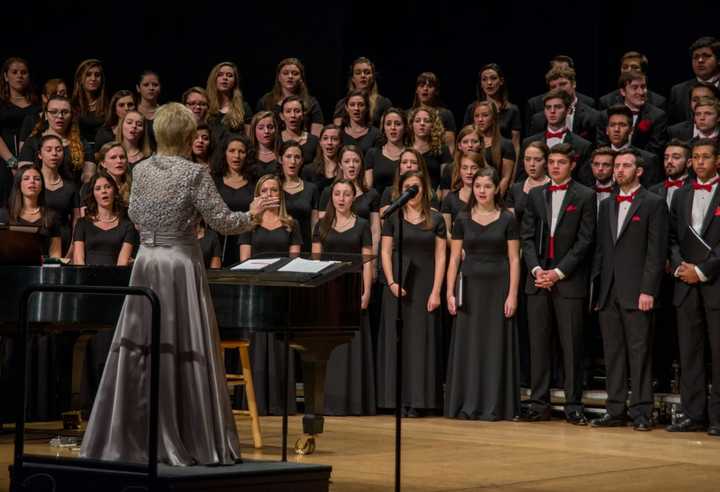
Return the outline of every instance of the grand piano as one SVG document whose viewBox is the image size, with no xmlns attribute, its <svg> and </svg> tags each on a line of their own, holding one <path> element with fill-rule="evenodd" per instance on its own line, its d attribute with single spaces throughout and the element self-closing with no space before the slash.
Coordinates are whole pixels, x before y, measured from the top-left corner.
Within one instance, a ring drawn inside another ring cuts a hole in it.
<svg viewBox="0 0 720 492">
<path fill-rule="evenodd" d="M 315 449 L 314 436 L 323 432 L 324 391 L 326 364 L 332 350 L 337 346 L 350 341 L 361 324 L 360 298 L 362 265 L 373 258 L 356 255 L 323 255 L 320 259 L 338 261 L 318 274 L 278 272 L 278 268 L 287 262 L 282 261 L 260 272 L 245 272 L 225 270 L 209 270 L 208 276 L 222 339 L 233 339 L 247 336 L 248 330 L 271 330 L 287 333 L 291 346 L 300 351 L 303 366 L 305 405 L 303 424 L 304 435 L 296 444 L 296 451 L 307 453 Z M 98 331 L 114 329 L 123 302 L 122 298 L 105 296 L 49 293 L 37 293 L 31 299 L 28 317 L 34 333 L 70 333 L 77 336 L 73 366 L 71 408 L 80 409 L 80 387 L 82 362 L 87 341 Z M 15 336 L 20 295 L 27 286 L 34 284 L 128 286 L 131 267 L 63 266 L 32 266 L 0 265 L 0 284 L 4 293 L 0 296 L 0 336 Z"/>
</svg>

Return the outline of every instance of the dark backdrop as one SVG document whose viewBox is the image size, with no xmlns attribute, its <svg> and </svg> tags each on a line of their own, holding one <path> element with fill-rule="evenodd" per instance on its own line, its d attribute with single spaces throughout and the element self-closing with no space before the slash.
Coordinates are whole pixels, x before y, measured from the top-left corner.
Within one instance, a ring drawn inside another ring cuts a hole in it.
<svg viewBox="0 0 720 492">
<path fill-rule="evenodd" d="M 284 57 L 299 57 L 305 64 L 310 91 L 320 100 L 327 119 L 336 100 L 344 94 L 350 62 L 358 56 L 367 56 L 376 63 L 381 93 L 391 98 L 395 104 L 406 108 L 412 101 L 415 77 L 422 71 L 434 71 L 440 76 L 442 97 L 459 120 L 474 95 L 478 68 L 488 62 L 498 62 L 505 70 L 512 100 L 523 108 L 525 99 L 545 90 L 543 77 L 549 56 L 560 53 L 574 57 L 578 74 L 578 90 L 597 97 L 614 88 L 618 73 L 618 58 L 625 50 L 640 50 L 650 58 L 650 87 L 665 95 L 672 84 L 691 77 L 687 46 L 700 35 L 720 35 L 720 7 L 713 1 L 696 6 L 684 1 L 673 11 L 658 8 L 661 2 L 523 2 L 514 0 L 428 3 L 399 0 L 377 3 L 352 1 L 320 2 L 234 1 L 161 4 L 126 2 L 16 2 L 4 4 L 0 18 L 0 58 L 19 55 L 30 60 L 36 83 L 59 75 L 71 83 L 75 66 L 84 58 L 97 57 L 105 62 L 110 90 L 133 87 L 139 72 L 147 67 L 159 71 L 163 85 L 163 100 L 176 99 L 189 85 L 205 85 L 209 69 L 220 60 L 233 60 L 241 67 L 243 91 L 252 106 L 273 85 L 276 63 Z"/>
</svg>

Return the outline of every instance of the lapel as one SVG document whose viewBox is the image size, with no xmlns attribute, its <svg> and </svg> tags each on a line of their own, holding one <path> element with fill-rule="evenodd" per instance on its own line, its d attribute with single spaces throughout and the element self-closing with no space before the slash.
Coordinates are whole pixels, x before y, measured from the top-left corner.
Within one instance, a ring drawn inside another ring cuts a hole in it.
<svg viewBox="0 0 720 492">
<path fill-rule="evenodd" d="M 610 223 L 610 229 L 611 231 L 613 244 L 616 242 L 618 234 L 617 235 L 618 219 L 618 209 L 616 199 L 617 191 L 615 191 L 605 200 L 609 200 L 609 210 L 608 219 Z"/>
<path fill-rule="evenodd" d="M 545 212 L 545 219 L 547 227 L 548 235 L 550 231 L 552 217 L 551 212 L 551 198 L 552 194 L 548 190 L 548 186 L 549 188 L 551 181 L 543 186 L 543 204 Z"/>
<path fill-rule="evenodd" d="M 577 133 L 584 128 L 583 124 L 585 115 L 585 109 L 582 103 L 578 99 L 575 109 L 575 113 L 573 119 L 573 128 L 570 129 L 570 132 Z"/>
<path fill-rule="evenodd" d="M 690 227 L 692 227 L 692 207 L 694 195 L 694 191 L 690 184 L 687 190 L 687 194 L 684 198 L 684 210 L 680 210 L 680 215 L 684 217 L 686 224 Z M 677 190 L 676 193 L 677 193 L 681 190 Z M 687 181 L 690 183 L 690 180 Z"/>
<path fill-rule="evenodd" d="M 715 187 L 715 191 L 710 203 L 703 221 L 701 232 L 701 236 L 704 235 L 706 231 L 713 219 L 715 211 L 720 203 L 720 185 Z"/>
<path fill-rule="evenodd" d="M 630 206 L 620 230 L 619 234 L 616 235 L 616 241 L 621 237 L 627 227 L 633 216 L 637 211 L 641 203 L 645 196 L 646 190 L 641 187 L 638 191 Z M 617 219 L 614 221 L 617 222 Z"/>
<path fill-rule="evenodd" d="M 556 226 L 555 230 L 557 231 L 560 225 L 565 214 L 566 209 L 572 198 L 574 198 L 574 181 L 571 179 L 569 183 L 569 187 L 565 194 L 559 211 L 558 212 L 558 217 Z"/>
</svg>

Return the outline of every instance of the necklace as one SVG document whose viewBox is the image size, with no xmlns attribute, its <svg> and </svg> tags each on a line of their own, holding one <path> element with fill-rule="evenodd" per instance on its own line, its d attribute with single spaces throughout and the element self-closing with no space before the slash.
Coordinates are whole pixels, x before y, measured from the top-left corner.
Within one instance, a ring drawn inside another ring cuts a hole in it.
<svg viewBox="0 0 720 492">
<path fill-rule="evenodd" d="M 342 224 L 341 225 L 338 219 L 340 218 L 336 216 L 335 225 L 335 229 L 338 230 L 345 230 L 353 220 L 354 218 L 354 214 L 351 214 L 347 220 Z"/>
<path fill-rule="evenodd" d="M 62 177 L 58 176 L 57 180 L 53 181 L 54 182 L 47 181 L 47 185 L 50 186 L 55 186 L 61 184 L 63 181 Z"/>
<path fill-rule="evenodd" d="M 303 184 L 303 183 L 300 179 L 296 182 L 286 181 L 284 188 L 287 190 L 295 190 L 300 188 Z"/>
<path fill-rule="evenodd" d="M 112 223 L 116 221 L 118 219 L 117 216 L 103 217 L 102 217 L 98 215 L 97 217 L 97 221 L 103 223 Z"/>
<path fill-rule="evenodd" d="M 26 213 L 30 215 L 35 215 L 40 213 L 40 207 L 38 207 L 33 210 L 29 209 L 30 208 L 26 209 Z"/>
</svg>

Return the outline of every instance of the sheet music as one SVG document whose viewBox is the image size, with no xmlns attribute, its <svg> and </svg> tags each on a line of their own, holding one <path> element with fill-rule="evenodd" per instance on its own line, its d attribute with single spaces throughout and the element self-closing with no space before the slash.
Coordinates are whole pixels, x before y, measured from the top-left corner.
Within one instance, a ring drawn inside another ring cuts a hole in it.
<svg viewBox="0 0 720 492">
<path fill-rule="evenodd" d="M 277 270 L 280 272 L 303 273 L 318 273 L 329 266 L 334 264 L 341 263 L 338 261 L 331 261 L 309 260 L 301 258 L 296 258 Z"/>
<path fill-rule="evenodd" d="M 249 259 L 239 264 L 232 267 L 231 266 L 231 270 L 236 271 L 259 271 L 279 261 L 284 258 L 258 258 L 256 259 Z"/>
<path fill-rule="evenodd" d="M 697 232 L 692 226 L 693 225 L 688 225 L 689 228 L 692 233 L 698 240 L 708 251 L 712 250 L 711 246 L 707 244 L 707 243 Z"/>
</svg>

